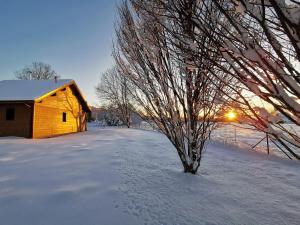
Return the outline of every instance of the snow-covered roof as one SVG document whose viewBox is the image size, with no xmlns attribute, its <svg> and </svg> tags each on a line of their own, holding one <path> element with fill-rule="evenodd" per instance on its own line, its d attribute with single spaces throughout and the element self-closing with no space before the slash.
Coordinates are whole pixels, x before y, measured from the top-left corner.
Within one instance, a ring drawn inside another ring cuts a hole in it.
<svg viewBox="0 0 300 225">
<path fill-rule="evenodd" d="M 55 81 L 51 80 L 6 80 L 0 81 L 0 101 L 29 101 L 34 100 L 42 96 L 63 86 L 70 84 L 75 81 L 70 79 L 63 79 Z"/>
</svg>

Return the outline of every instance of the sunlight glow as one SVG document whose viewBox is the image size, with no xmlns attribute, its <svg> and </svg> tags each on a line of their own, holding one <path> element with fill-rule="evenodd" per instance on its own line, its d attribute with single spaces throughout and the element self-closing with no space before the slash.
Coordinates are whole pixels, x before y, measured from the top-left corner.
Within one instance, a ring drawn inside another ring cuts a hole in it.
<svg viewBox="0 0 300 225">
<path fill-rule="evenodd" d="M 233 111 L 228 112 L 226 115 L 225 113 L 225 117 L 229 120 L 235 120 L 237 117 L 237 113 Z"/>
</svg>

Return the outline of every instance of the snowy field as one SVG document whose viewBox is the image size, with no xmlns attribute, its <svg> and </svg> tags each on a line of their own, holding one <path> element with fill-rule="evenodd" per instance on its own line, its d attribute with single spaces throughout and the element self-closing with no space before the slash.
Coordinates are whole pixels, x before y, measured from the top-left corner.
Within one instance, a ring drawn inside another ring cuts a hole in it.
<svg viewBox="0 0 300 225">
<path fill-rule="evenodd" d="M 144 225 L 194 225 L 198 224 L 209 225 L 251 225 L 300 224 L 300 163 L 248 150 L 237 149 L 216 143 L 211 143 L 208 147 L 203 159 L 199 175 L 194 176 L 182 173 L 180 162 L 174 149 L 165 137 L 157 132 L 120 128 L 92 128 L 89 132 L 42 140 L 32 140 L 12 138 L 0 138 L 0 224 L 7 225 Z"/>
<path fill-rule="evenodd" d="M 265 138 L 266 134 L 253 129 L 253 127 L 247 125 L 234 123 L 230 124 L 231 123 L 225 123 L 217 129 L 213 131 L 212 135 L 212 139 L 223 143 L 227 145 L 234 146 L 240 148 L 247 149 L 251 151 L 258 151 L 267 154 L 267 142 Z M 273 155 L 284 158 L 289 158 L 272 142 L 269 138 L 269 146 L 270 154 Z M 286 129 L 300 136 L 300 129 L 297 125 L 287 124 Z M 299 154 L 300 154 L 299 150 L 292 147 L 293 150 Z M 254 147 L 256 148 L 251 148 Z"/>
<path fill-rule="evenodd" d="M 266 134 L 262 132 L 257 131 L 252 127 L 248 125 L 236 123 L 220 123 L 217 128 L 213 131 L 211 135 L 211 139 L 215 141 L 220 142 L 231 147 L 246 149 L 250 151 L 256 151 L 268 154 L 267 145 Z M 269 154 L 284 158 L 289 158 L 282 151 L 279 147 L 282 145 L 276 146 L 269 137 Z M 146 130 L 159 130 L 155 126 L 145 122 L 140 123 L 142 124 L 136 125 L 135 124 L 135 128 Z M 290 124 L 286 124 L 285 128 L 300 137 L 300 127 L 295 125 Z M 291 146 L 290 147 L 298 154 L 300 154 L 300 151 Z M 283 149 L 287 154 L 289 152 L 283 148 Z"/>
</svg>

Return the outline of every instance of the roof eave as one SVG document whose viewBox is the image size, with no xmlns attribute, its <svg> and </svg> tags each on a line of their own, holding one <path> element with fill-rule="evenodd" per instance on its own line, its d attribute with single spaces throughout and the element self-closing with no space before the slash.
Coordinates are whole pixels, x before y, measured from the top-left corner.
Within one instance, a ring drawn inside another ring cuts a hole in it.
<svg viewBox="0 0 300 225">
<path fill-rule="evenodd" d="M 4 104 L 11 103 L 34 103 L 34 100 L 0 100 L 0 104 L 6 103 Z"/>
<path fill-rule="evenodd" d="M 91 111 L 91 110 L 81 91 L 80 90 L 75 81 L 73 81 L 72 84 L 69 85 L 73 85 L 76 89 L 80 96 L 83 107 L 84 105 L 85 111 L 86 112 L 90 113 Z"/>
<path fill-rule="evenodd" d="M 73 84 L 74 83 L 76 82 L 73 80 L 71 80 L 71 81 L 51 91 L 47 93 L 46 93 L 43 95 L 34 99 L 35 102 L 38 102 L 47 97 L 50 96 L 59 90 L 69 86 Z"/>
</svg>

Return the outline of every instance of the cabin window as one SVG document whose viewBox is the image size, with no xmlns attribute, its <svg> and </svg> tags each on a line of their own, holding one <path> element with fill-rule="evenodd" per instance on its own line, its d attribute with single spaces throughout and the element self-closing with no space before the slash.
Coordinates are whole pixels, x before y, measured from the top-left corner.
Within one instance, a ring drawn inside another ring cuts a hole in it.
<svg viewBox="0 0 300 225">
<path fill-rule="evenodd" d="M 54 93 L 51 95 L 53 97 L 57 95 L 58 94 Z"/>
<path fill-rule="evenodd" d="M 6 120 L 10 120 L 9 121 L 15 120 L 15 109 L 13 108 L 7 108 L 6 111 Z"/>
<path fill-rule="evenodd" d="M 67 114 L 64 112 L 62 115 L 62 120 L 63 122 L 67 122 Z"/>
</svg>

